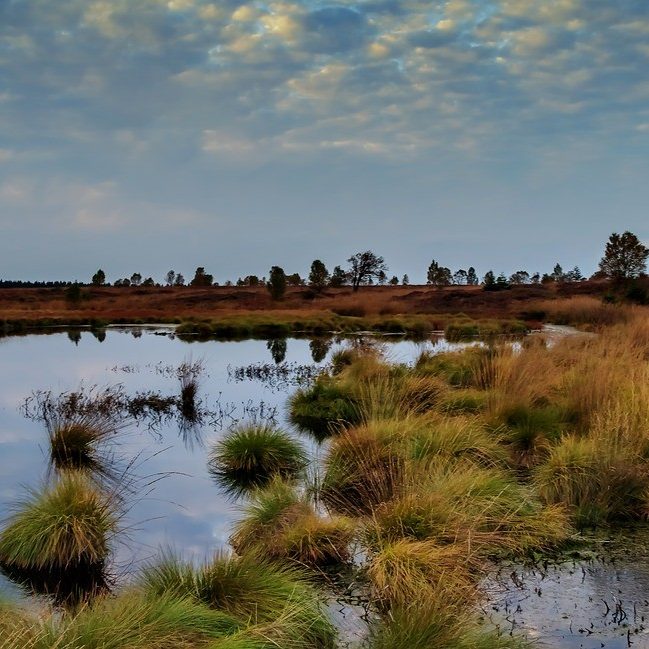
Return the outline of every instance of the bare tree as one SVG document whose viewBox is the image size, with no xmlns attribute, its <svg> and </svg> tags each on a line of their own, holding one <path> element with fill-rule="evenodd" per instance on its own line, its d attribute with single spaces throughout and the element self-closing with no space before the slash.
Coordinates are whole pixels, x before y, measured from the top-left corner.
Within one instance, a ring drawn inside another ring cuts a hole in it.
<svg viewBox="0 0 649 649">
<path fill-rule="evenodd" d="M 388 269 L 383 258 L 368 250 L 368 251 L 356 253 L 347 260 L 350 265 L 348 273 L 354 291 L 357 291 L 361 284 L 370 282 L 370 280 L 379 279 L 382 273 L 385 274 Z"/>
</svg>

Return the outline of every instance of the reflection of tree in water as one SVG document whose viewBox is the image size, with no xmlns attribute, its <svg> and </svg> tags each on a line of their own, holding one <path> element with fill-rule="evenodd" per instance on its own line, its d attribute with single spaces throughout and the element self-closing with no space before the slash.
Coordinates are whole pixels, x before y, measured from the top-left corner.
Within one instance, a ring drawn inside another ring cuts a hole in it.
<svg viewBox="0 0 649 649">
<path fill-rule="evenodd" d="M 95 329 L 91 330 L 92 335 L 101 343 L 102 341 L 103 343 L 106 338 L 106 330 L 104 329 Z"/>
<path fill-rule="evenodd" d="M 139 329 L 132 329 L 131 332 L 132 337 L 137 339 L 142 337 L 142 331 Z"/>
<path fill-rule="evenodd" d="M 332 345 L 332 338 L 315 338 L 310 341 L 309 345 L 313 363 L 320 363 L 325 359 Z"/>
<path fill-rule="evenodd" d="M 270 352 L 273 359 L 276 364 L 282 363 L 285 359 L 287 351 L 287 341 L 285 337 L 280 339 L 271 339 L 267 341 L 267 348 Z"/>
<path fill-rule="evenodd" d="M 72 329 L 74 330 L 68 330 L 67 333 L 69 340 L 78 346 L 79 343 L 81 339 L 81 331 L 77 329 Z"/>
</svg>

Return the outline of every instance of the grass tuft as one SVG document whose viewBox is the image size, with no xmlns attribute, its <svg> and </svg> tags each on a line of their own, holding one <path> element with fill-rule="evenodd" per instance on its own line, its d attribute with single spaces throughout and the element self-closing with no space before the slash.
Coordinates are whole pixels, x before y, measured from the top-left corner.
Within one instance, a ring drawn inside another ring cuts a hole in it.
<svg viewBox="0 0 649 649">
<path fill-rule="evenodd" d="M 238 495 L 255 488 L 265 486 L 276 476 L 286 479 L 295 477 L 303 470 L 307 463 L 306 453 L 300 444 L 289 437 L 286 433 L 268 425 L 250 425 L 236 427 L 223 439 L 216 443 L 210 455 L 209 466 L 210 474 L 231 493 Z"/>
</svg>

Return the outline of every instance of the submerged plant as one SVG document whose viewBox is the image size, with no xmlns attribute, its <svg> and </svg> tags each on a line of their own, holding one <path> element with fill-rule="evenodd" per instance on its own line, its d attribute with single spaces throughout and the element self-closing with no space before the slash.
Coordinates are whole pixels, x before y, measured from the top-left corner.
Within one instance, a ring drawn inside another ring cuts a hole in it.
<svg viewBox="0 0 649 649">
<path fill-rule="evenodd" d="M 60 600 L 77 600 L 106 588 L 106 562 L 109 552 L 109 542 L 117 527 L 117 518 L 110 498 L 103 494 L 80 472 L 66 472 L 41 493 L 34 493 L 10 519 L 8 525 L 0 534 L 0 568 L 11 578 L 38 592 L 50 593 Z"/>
<path fill-rule="evenodd" d="M 231 493 L 240 494 L 250 489 L 266 485 L 276 476 L 284 478 L 294 478 L 307 465 L 306 453 L 300 444 L 289 437 L 286 433 L 268 425 L 258 425 L 238 426 L 215 445 L 210 455 L 209 466 L 210 474 Z"/>
</svg>

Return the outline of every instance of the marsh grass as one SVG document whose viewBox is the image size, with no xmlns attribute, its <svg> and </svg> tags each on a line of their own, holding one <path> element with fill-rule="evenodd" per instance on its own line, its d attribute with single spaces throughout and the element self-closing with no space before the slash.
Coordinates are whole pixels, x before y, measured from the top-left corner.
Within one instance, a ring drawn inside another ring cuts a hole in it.
<svg viewBox="0 0 649 649">
<path fill-rule="evenodd" d="M 21 505 L 0 534 L 0 567 L 8 576 L 36 591 L 54 595 L 56 599 L 75 601 L 102 591 L 107 587 L 106 564 L 112 537 L 116 532 L 118 520 L 112 499 L 104 494 L 83 475 L 77 472 L 68 472 L 63 474 L 41 492 L 35 492 Z"/>
<path fill-rule="evenodd" d="M 198 567 L 191 566 L 170 555 L 145 570 L 141 585 L 153 598 L 168 594 L 178 597 L 189 597 L 215 610 L 224 612 L 243 622 L 247 627 L 257 625 L 257 629 L 249 628 L 238 637 L 233 635 L 232 646 L 247 647 L 243 638 L 252 638 L 256 641 L 268 642 L 270 646 L 284 646 L 279 641 L 283 638 L 292 636 L 290 647 L 327 649 L 335 645 L 335 629 L 325 614 L 318 596 L 301 571 L 251 553 L 240 556 L 217 554 L 210 562 Z M 224 647 L 231 646 L 225 641 Z"/>
<path fill-rule="evenodd" d="M 105 596 L 97 598 L 91 606 L 87 605 L 72 613 L 65 615 L 52 614 L 44 619 L 33 618 L 30 625 L 0 640 L 0 646 L 4 649 L 46 649 L 62 647 L 69 649 L 122 649 L 126 646 L 130 649 L 195 649 L 208 646 L 210 642 L 227 634 L 236 633 L 243 624 L 226 613 L 211 610 L 202 604 L 189 598 L 180 598 L 163 593 L 155 597 L 150 597 L 135 589 L 130 589 L 116 597 Z"/>
<path fill-rule="evenodd" d="M 251 502 L 244 508 L 244 516 L 235 526 L 231 541 L 234 548 L 241 553 L 253 551 L 262 552 L 269 557 L 294 561 L 304 565 L 321 567 L 348 561 L 351 555 L 350 546 L 355 536 L 355 524 L 350 520 L 340 516 L 324 516 L 318 513 L 306 494 L 298 494 L 293 486 L 276 479 L 268 487 L 253 494 Z"/>
<path fill-rule="evenodd" d="M 299 389 L 289 398 L 289 417 L 291 422 L 300 429 L 313 435 L 316 440 L 321 441 L 336 433 L 340 429 L 358 423 L 361 418 L 357 401 L 352 391 L 343 384 L 333 382 L 327 377 L 321 377 L 311 387 Z"/>
<path fill-rule="evenodd" d="M 210 454 L 209 471 L 213 478 L 229 492 L 235 495 L 240 495 L 252 489 L 266 485 L 276 476 L 286 479 L 295 478 L 300 474 L 307 464 L 307 456 L 304 448 L 287 434 L 269 425 L 253 425 L 240 425 L 230 431 L 226 437 L 216 443 Z"/>
<path fill-rule="evenodd" d="M 645 513 L 646 497 L 649 481 L 646 468 L 640 458 L 629 449 L 617 448 L 596 438 L 582 438 L 568 436 L 552 449 L 546 462 L 538 467 L 535 474 L 535 481 L 539 494 L 547 503 L 564 503 L 571 509 L 576 524 L 581 527 L 593 526 L 615 520 L 639 519 Z"/>
<path fill-rule="evenodd" d="M 362 516 L 371 513 L 375 507 L 391 498 L 402 481 L 404 469 L 404 460 L 392 447 L 390 441 L 394 433 L 392 426 L 384 427 L 381 422 L 377 424 L 370 423 L 344 432 L 333 439 L 324 462 L 324 470 L 319 487 L 319 499 L 332 511 L 351 516 Z"/>
<path fill-rule="evenodd" d="M 115 439 L 123 427 L 112 418 L 93 413 L 81 413 L 68 416 L 54 415 L 46 419 L 46 428 L 48 433 L 50 462 L 53 469 L 57 471 L 78 470 L 113 482 L 118 478 L 113 453 L 105 447 Z"/>
<path fill-rule="evenodd" d="M 441 545 L 470 543 L 473 553 L 483 557 L 507 554 L 518 554 L 534 548 L 550 548 L 565 541 L 570 533 L 567 514 L 560 505 L 543 507 L 530 489 L 518 484 L 500 469 L 481 467 L 465 460 L 450 464 L 438 457 L 434 462 L 426 464 L 412 471 L 399 494 L 376 509 L 367 530 L 367 541 L 370 547 L 380 546 L 382 542 L 403 539 L 418 541 L 432 540 Z"/>
</svg>

